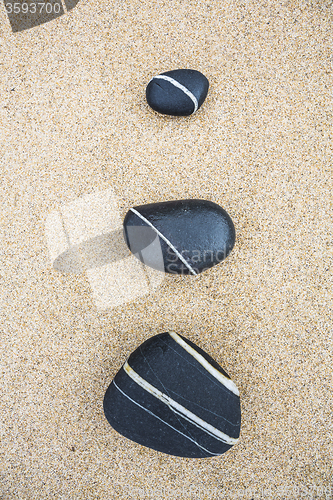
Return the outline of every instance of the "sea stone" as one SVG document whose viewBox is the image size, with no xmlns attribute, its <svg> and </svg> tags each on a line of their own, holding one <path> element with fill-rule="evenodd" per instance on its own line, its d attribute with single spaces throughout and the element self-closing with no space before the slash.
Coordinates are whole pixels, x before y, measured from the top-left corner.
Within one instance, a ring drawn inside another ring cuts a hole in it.
<svg viewBox="0 0 333 500">
<path fill-rule="evenodd" d="M 197 111 L 203 103 L 207 95 L 209 86 L 209 81 L 203 74 L 198 71 L 189 69 L 179 69 L 166 72 L 156 76 L 148 83 L 146 90 L 146 96 L 148 104 L 156 111 L 163 114 L 177 116 L 187 116 L 192 114 Z"/>
<path fill-rule="evenodd" d="M 125 240 L 132 253 L 148 266 L 161 271 L 173 274 L 197 274 L 221 262 L 231 251 L 235 242 L 235 228 L 229 215 L 222 207 L 210 201 L 196 199 L 172 201 L 143 205 L 132 208 L 127 212 L 123 223 Z"/>
<path fill-rule="evenodd" d="M 238 440 L 240 432 L 241 418 L 239 391 L 226 372 L 205 352 L 183 336 L 171 332 L 157 335 L 147 340 L 134 351 L 112 381 L 106 392 L 104 399 L 104 410 L 107 420 L 114 429 L 127 438 L 140 444 L 161 452 L 181 457 L 200 458 L 218 456 L 229 450 Z"/>
</svg>

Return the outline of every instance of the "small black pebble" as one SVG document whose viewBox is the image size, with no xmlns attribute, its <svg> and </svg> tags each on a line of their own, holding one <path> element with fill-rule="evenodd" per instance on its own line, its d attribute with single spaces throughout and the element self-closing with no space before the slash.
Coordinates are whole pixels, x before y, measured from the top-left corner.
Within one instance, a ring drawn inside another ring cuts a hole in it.
<svg viewBox="0 0 333 500">
<path fill-rule="evenodd" d="M 208 79 L 199 71 L 187 69 L 179 69 L 166 72 L 156 76 L 148 83 L 146 90 L 146 95 L 147 101 L 151 108 L 160 113 L 168 115 L 179 116 L 187 116 L 196 112 L 203 103 L 208 93 L 209 83 Z"/>
<path fill-rule="evenodd" d="M 230 254 L 235 242 L 235 228 L 229 215 L 222 207 L 210 201 L 195 200 L 179 200 L 138 206 L 130 209 L 126 215 L 123 223 L 125 240 L 132 253 L 146 265 L 155 269 L 172 274 L 196 275 L 222 261 Z"/>
</svg>

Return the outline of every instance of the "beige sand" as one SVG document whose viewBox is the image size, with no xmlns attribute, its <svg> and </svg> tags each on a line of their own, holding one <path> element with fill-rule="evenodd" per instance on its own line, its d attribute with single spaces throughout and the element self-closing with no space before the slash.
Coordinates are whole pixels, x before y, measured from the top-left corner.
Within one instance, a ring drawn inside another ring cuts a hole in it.
<svg viewBox="0 0 333 500">
<path fill-rule="evenodd" d="M 42 26 L 13 34 L 2 5 L 0 9 L 1 166 L 0 227 L 0 304 L 2 365 L 1 414 L 1 500 L 137 499 L 332 498 L 333 449 L 332 444 L 332 268 L 333 246 L 332 217 L 332 47 L 333 13 L 329 0 L 272 2 L 263 1 L 111 2 L 82 0 L 72 12 Z M 160 285 L 124 304 L 98 309 L 88 274 L 63 274 L 53 269 L 45 229 L 48 215 L 63 205 L 111 189 L 116 193 L 121 220 L 130 206 L 169 199 L 200 198 L 216 201 L 230 213 L 237 229 L 237 243 L 229 259 L 198 277 L 166 277 Z M 103 415 L 102 401 L 106 388 L 131 351 L 150 336 L 171 329 L 185 335 L 213 356 L 228 372 L 241 391 L 243 422 L 240 443 L 222 457 L 198 460 L 171 457 L 134 444 L 113 431 Z M 145 85 L 155 73 L 186 66 L 202 71 L 212 83 L 207 100 L 195 116 L 177 119 L 159 116 L 149 109 L 145 100 Z"/>
</svg>

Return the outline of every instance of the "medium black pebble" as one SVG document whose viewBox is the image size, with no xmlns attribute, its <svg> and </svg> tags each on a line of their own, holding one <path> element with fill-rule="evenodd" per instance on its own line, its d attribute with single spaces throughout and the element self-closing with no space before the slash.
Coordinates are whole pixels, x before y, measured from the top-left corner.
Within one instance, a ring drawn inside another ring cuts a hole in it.
<svg viewBox="0 0 333 500">
<path fill-rule="evenodd" d="M 177 70 L 169 71 L 156 76 L 148 83 L 146 90 L 146 96 L 148 104 L 156 111 L 163 114 L 177 116 L 187 116 L 192 114 L 197 111 L 203 103 L 208 93 L 209 83 L 208 79 L 199 71 L 187 69 L 179 69 Z"/>
<path fill-rule="evenodd" d="M 104 410 L 107 420 L 114 429 L 124 436 L 140 444 L 161 452 L 177 456 L 195 458 L 210 457 L 223 454 L 237 442 L 240 434 L 241 417 L 239 393 L 236 386 L 224 370 L 205 352 L 183 336 L 171 332 L 157 335 L 147 340 L 135 350 L 117 374 L 107 390 L 104 399 Z"/>
<path fill-rule="evenodd" d="M 225 259 L 232 249 L 235 242 L 235 228 L 229 215 L 222 207 L 210 201 L 193 199 L 163 202 L 138 206 L 130 209 L 127 213 L 124 220 L 124 234 L 126 242 L 131 252 L 145 264 L 155 269 L 173 274 L 197 274 L 211 267 Z M 158 245 L 152 244 L 157 239 Z M 158 259 L 158 251 L 162 257 Z"/>
</svg>

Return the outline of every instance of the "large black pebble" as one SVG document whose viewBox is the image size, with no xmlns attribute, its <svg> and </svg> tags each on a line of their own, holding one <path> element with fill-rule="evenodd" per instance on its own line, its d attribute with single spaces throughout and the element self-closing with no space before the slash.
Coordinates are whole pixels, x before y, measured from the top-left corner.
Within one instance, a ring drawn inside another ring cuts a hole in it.
<svg viewBox="0 0 333 500">
<path fill-rule="evenodd" d="M 104 399 L 104 410 L 107 420 L 114 429 L 124 436 L 140 444 L 161 452 L 181 457 L 202 458 L 220 455 L 230 449 L 238 440 L 240 432 L 241 418 L 240 401 L 238 389 L 224 370 L 205 352 L 187 339 L 175 333 L 171 332 L 157 335 L 147 340 L 135 350 L 117 374 L 107 390 Z"/>
<path fill-rule="evenodd" d="M 187 116 L 193 114 L 203 103 L 207 95 L 209 86 L 209 81 L 203 74 L 198 71 L 189 69 L 179 69 L 166 72 L 156 76 L 148 83 L 146 90 L 146 96 L 148 104 L 156 111 L 163 114 L 177 116 Z"/>
<path fill-rule="evenodd" d="M 197 274 L 211 267 L 225 259 L 232 249 L 235 242 L 235 229 L 231 218 L 223 208 L 211 201 L 193 199 L 163 202 L 138 206 L 130 209 L 127 213 L 124 220 L 124 236 L 129 249 L 145 264 L 155 269 L 173 274 Z M 143 252 L 144 249 L 149 247 L 154 238 L 159 238 L 159 248 L 152 245 L 150 251 Z M 162 258 L 157 259 L 157 249 L 161 252 Z"/>
</svg>

